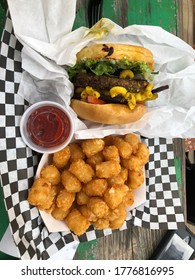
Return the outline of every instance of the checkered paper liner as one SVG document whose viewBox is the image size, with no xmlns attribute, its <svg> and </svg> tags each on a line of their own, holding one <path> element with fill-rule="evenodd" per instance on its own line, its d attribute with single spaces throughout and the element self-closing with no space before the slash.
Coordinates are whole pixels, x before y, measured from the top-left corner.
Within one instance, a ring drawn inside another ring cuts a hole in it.
<svg viewBox="0 0 195 280">
<path fill-rule="evenodd" d="M 24 99 L 17 94 L 18 89 L 22 73 L 21 62 L 21 52 L 22 46 L 17 40 L 14 34 L 11 20 L 8 14 L 1 44 L 0 69 L 0 158 L 1 184 L 3 189 L 5 204 L 9 217 L 10 225 L 14 240 L 18 248 L 21 259 L 47 259 L 67 244 L 76 240 L 81 242 L 88 241 L 111 234 L 114 232 L 110 229 L 102 230 L 95 230 L 93 226 L 90 226 L 86 233 L 79 237 L 70 232 L 49 233 L 44 224 L 36 207 L 30 206 L 27 201 L 28 188 L 32 185 L 38 164 L 41 156 L 33 151 L 24 144 L 21 138 L 19 130 L 20 119 L 28 104 Z M 184 219 L 176 179 L 174 163 L 173 145 L 172 140 L 159 138 L 155 139 L 150 139 L 142 138 L 142 141 L 146 143 L 150 151 L 150 159 L 146 167 L 147 200 L 145 204 L 140 206 L 128 213 L 127 218 L 121 230 L 127 229 L 129 225 L 134 225 L 151 229 L 177 229 L 184 226 Z"/>
</svg>

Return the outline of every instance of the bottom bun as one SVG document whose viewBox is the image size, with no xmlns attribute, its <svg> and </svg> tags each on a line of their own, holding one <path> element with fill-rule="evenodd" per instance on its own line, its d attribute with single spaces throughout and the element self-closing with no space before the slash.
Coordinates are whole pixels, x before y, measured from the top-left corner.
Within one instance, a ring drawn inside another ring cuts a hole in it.
<svg viewBox="0 0 195 280">
<path fill-rule="evenodd" d="M 74 99 L 72 99 L 71 104 L 72 109 L 73 109 L 80 118 L 91 121 L 104 124 L 125 124 L 129 123 L 134 122 L 142 118 L 146 111 L 146 106 L 143 104 L 137 104 L 135 108 L 131 111 L 127 105 L 119 104 L 93 104 Z"/>
</svg>

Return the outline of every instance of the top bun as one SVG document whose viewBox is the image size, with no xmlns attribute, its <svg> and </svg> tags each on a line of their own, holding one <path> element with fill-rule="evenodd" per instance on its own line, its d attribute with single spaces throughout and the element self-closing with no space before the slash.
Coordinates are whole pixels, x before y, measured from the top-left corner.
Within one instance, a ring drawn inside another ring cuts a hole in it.
<svg viewBox="0 0 195 280">
<path fill-rule="evenodd" d="M 81 51 L 77 53 L 77 60 L 78 62 L 82 60 L 84 60 L 88 58 L 96 60 L 97 59 L 106 59 L 119 60 L 125 58 L 129 59 L 131 61 L 142 61 L 147 63 L 149 67 L 153 70 L 154 68 L 154 61 L 152 52 L 144 47 L 131 45 L 123 44 L 117 44 L 107 43 L 105 44 L 95 44 L 90 46 L 84 47 Z"/>
</svg>

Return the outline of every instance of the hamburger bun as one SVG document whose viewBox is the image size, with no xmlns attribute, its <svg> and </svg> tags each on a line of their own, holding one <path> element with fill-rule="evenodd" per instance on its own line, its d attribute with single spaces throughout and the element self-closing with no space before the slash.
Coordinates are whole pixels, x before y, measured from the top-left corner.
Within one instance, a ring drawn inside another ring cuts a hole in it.
<svg viewBox="0 0 195 280">
<path fill-rule="evenodd" d="M 107 59 L 120 60 L 124 58 L 126 58 L 130 61 L 134 62 L 135 61 L 139 61 L 146 62 L 153 71 L 154 67 L 154 61 L 152 52 L 144 47 L 131 45 L 123 44 L 115 44 L 107 43 L 104 48 L 102 44 L 97 44 L 85 47 L 79 52 L 77 54 L 77 60 L 78 62 L 82 60 L 84 60 L 88 58 L 95 60 L 100 59 Z"/>
<path fill-rule="evenodd" d="M 71 104 L 72 109 L 73 109 L 80 118 L 94 122 L 106 124 L 125 124 L 134 122 L 142 118 L 146 111 L 146 106 L 143 104 L 137 104 L 135 108 L 131 111 L 128 106 L 123 104 L 93 104 L 85 102 L 80 100 L 72 99 Z"/>
</svg>

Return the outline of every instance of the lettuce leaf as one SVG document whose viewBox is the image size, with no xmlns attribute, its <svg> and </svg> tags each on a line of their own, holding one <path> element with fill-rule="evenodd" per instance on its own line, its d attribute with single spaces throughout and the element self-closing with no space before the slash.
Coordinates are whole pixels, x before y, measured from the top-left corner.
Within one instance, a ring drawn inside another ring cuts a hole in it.
<svg viewBox="0 0 195 280">
<path fill-rule="evenodd" d="M 133 71 L 134 74 L 142 74 L 145 79 L 149 79 L 152 80 L 153 78 L 153 73 L 152 71 L 146 63 L 141 61 L 136 62 L 132 62 L 125 58 L 117 61 L 113 60 L 103 59 L 97 60 L 87 59 L 83 61 L 81 61 L 77 63 L 72 67 L 68 69 L 68 74 L 71 81 L 77 73 L 82 72 L 91 72 L 99 76 L 104 75 L 112 75 L 116 74 L 122 70 L 128 69 L 132 71 Z"/>
</svg>

